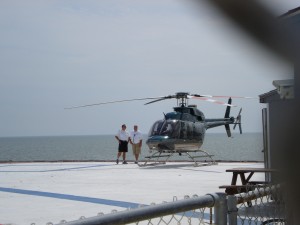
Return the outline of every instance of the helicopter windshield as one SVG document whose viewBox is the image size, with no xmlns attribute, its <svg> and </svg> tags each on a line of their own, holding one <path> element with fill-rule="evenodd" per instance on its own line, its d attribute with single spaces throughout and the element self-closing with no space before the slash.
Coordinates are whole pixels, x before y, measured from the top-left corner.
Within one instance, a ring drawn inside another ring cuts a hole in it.
<svg viewBox="0 0 300 225">
<path fill-rule="evenodd" d="M 165 116 L 165 119 L 168 120 L 180 120 L 181 118 L 181 113 L 175 112 L 169 112 L 171 113 L 167 113 Z"/>
<path fill-rule="evenodd" d="M 180 124 L 178 121 L 174 120 L 159 120 L 153 124 L 152 128 L 149 133 L 149 136 L 156 136 L 154 135 L 166 136 L 174 138 L 178 137 L 180 129 Z"/>
</svg>

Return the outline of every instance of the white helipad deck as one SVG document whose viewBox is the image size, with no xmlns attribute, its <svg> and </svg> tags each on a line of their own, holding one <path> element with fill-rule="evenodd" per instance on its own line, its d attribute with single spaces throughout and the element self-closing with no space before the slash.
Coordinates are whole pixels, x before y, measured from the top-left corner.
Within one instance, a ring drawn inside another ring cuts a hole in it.
<svg viewBox="0 0 300 225">
<path fill-rule="evenodd" d="M 164 165 L 141 167 L 130 162 L 125 165 L 112 162 L 92 162 L 46 163 L 22 163 L 0 164 L 0 224 L 6 224 L 29 225 L 33 223 L 37 225 L 44 225 L 49 222 L 58 223 L 63 220 L 69 221 L 78 220 L 81 216 L 92 217 L 101 212 L 108 213 L 115 209 L 119 211 L 153 203 L 160 203 L 164 201 L 173 201 L 174 195 L 179 199 L 183 199 L 185 195 L 204 195 L 208 193 L 223 192 L 218 186 L 230 183 L 232 174 L 224 172 L 227 169 L 237 167 L 263 167 L 263 163 L 220 163 L 216 165 L 200 167 L 194 167 L 192 162 L 169 162 Z M 255 174 L 255 179 L 264 179 L 264 174 Z"/>
</svg>

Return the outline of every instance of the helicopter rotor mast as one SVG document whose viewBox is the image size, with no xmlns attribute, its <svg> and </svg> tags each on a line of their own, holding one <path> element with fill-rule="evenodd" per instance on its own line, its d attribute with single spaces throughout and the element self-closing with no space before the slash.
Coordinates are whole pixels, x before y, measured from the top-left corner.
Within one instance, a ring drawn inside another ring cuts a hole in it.
<svg viewBox="0 0 300 225">
<path fill-rule="evenodd" d="M 186 107 L 188 104 L 188 97 L 189 93 L 185 92 L 177 92 L 176 95 L 177 102 L 177 106 L 184 107 Z"/>
</svg>

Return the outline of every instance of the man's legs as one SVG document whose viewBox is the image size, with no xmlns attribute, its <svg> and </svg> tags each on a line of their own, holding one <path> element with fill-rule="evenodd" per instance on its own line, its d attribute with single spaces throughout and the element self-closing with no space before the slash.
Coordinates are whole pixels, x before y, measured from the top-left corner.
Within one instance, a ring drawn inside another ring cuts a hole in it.
<svg viewBox="0 0 300 225">
<path fill-rule="evenodd" d="M 121 156 L 122 152 L 118 152 L 117 157 L 116 163 L 118 164 L 119 162 L 119 157 Z"/>
<path fill-rule="evenodd" d="M 118 152 L 117 158 L 119 159 L 120 155 L 121 157 L 122 152 Z"/>
<path fill-rule="evenodd" d="M 138 161 L 139 155 L 138 153 L 135 153 L 135 160 Z"/>
<path fill-rule="evenodd" d="M 133 153 L 135 157 L 135 163 L 138 163 L 139 156 L 140 152 L 140 149 L 139 144 L 134 144 L 133 147 Z"/>
</svg>

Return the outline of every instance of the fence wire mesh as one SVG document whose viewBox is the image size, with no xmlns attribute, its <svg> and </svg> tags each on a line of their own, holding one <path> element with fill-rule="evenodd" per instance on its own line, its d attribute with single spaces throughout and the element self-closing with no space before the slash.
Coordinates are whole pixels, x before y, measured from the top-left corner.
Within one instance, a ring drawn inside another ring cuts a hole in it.
<svg viewBox="0 0 300 225">
<path fill-rule="evenodd" d="M 285 219 L 286 211 L 286 206 L 285 201 L 284 190 L 283 185 L 277 185 L 269 184 L 267 185 L 251 185 L 244 187 L 238 188 L 238 193 L 234 196 L 236 196 L 238 205 L 237 204 L 238 214 L 237 212 L 238 220 L 238 224 L 249 224 L 253 225 L 260 224 L 286 224 L 286 217 Z"/>
<path fill-rule="evenodd" d="M 190 210 L 192 211 L 187 211 L 182 213 L 174 214 L 166 216 L 154 218 L 148 219 L 150 220 L 139 221 L 131 224 L 142 225 L 189 225 L 193 225 L 200 224 L 198 225 L 207 224 L 212 224 L 212 220 L 210 216 L 209 218 L 205 215 L 211 215 L 210 213 L 212 209 L 210 208 L 199 208 L 201 209 Z"/>
<path fill-rule="evenodd" d="M 216 199 L 210 194 L 204 196 L 200 196 L 194 195 L 191 197 L 187 195 L 182 200 L 176 198 L 178 197 L 173 197 L 173 201 L 168 202 L 164 201 L 163 203 L 158 204 L 152 203 L 148 206 L 142 205 L 137 208 L 129 209 L 122 211 L 112 210 L 111 214 L 107 214 L 99 213 L 97 217 L 91 218 L 80 218 L 79 220 L 67 222 L 68 221 L 62 221 L 58 224 L 74 225 L 103 224 L 120 224 L 143 225 L 194 225 L 213 224 L 213 220 L 214 206 Z"/>
<path fill-rule="evenodd" d="M 59 224 L 70 225 L 76 225 L 111 224 L 118 225 L 122 224 L 141 225 L 189 225 L 218 224 L 223 225 L 227 224 L 226 216 L 228 215 L 230 225 L 240 225 L 283 224 L 287 224 L 286 219 L 286 198 L 284 189 L 284 185 L 278 185 L 269 184 L 267 185 L 247 185 L 237 188 L 237 194 L 228 196 L 221 193 L 208 194 L 204 196 L 200 196 L 195 195 L 191 197 L 187 196 L 179 201 L 175 196 L 171 202 L 165 202 L 158 204 L 153 203 L 147 206 L 141 206 L 138 208 L 128 209 L 124 211 L 113 210 L 110 214 L 99 213 L 95 218 L 80 218 L 79 220 L 70 222 L 64 221 Z M 234 200 L 232 205 L 232 200 Z"/>
</svg>

